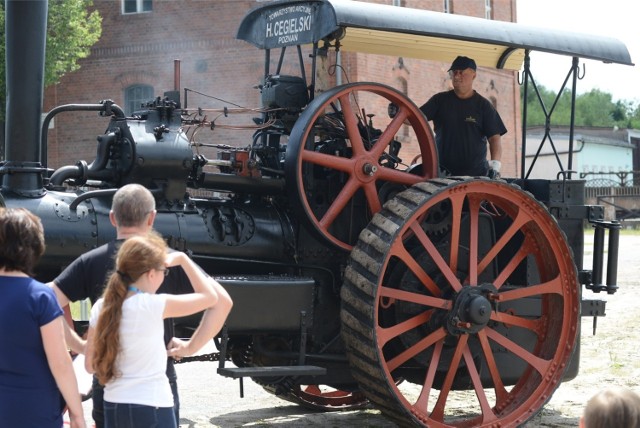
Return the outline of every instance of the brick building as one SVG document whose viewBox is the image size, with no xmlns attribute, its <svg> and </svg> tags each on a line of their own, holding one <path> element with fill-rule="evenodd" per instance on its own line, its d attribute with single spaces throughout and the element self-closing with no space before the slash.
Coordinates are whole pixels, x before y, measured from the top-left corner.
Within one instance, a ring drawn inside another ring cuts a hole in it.
<svg viewBox="0 0 640 428">
<path fill-rule="evenodd" d="M 235 105 L 259 108 L 260 104 L 259 84 L 264 70 L 264 54 L 252 46 L 235 38 L 240 21 L 248 10 L 261 2 L 253 0 L 184 0 L 164 1 L 142 0 L 111 0 L 94 2 L 103 18 L 102 39 L 92 48 L 90 57 L 80 61 L 81 69 L 63 77 L 59 83 L 45 89 L 44 112 L 58 105 L 77 103 L 95 103 L 104 99 L 112 99 L 129 113 L 142 102 L 174 88 L 174 59 L 180 59 L 180 89 L 189 88 L 188 107 L 208 108 Z M 433 94 L 451 87 L 447 72 L 449 64 L 406 58 L 343 52 L 341 56 L 342 73 L 330 72 L 336 61 L 335 54 L 330 54 L 318 66 L 318 90 L 339 83 L 369 81 L 384 83 L 404 91 L 418 106 Z M 102 133 L 106 125 L 105 119 L 93 112 L 59 114 L 50 128 L 48 136 L 48 166 L 54 168 L 75 163 L 81 159 L 90 162 L 95 158 L 96 136 Z M 520 110 L 519 89 L 515 72 L 480 68 L 476 79 L 475 90 L 494 102 L 509 131 L 503 138 L 503 176 L 515 176 L 519 158 Z M 375 0 L 379 3 L 440 11 L 506 21 L 516 21 L 516 0 Z M 199 141 L 246 146 L 250 144 L 253 130 L 217 130 L 199 132 Z M 228 118 L 225 124 L 232 125 L 252 124 L 251 113 Z M 293 67 L 293 61 L 286 60 L 282 70 Z"/>
</svg>

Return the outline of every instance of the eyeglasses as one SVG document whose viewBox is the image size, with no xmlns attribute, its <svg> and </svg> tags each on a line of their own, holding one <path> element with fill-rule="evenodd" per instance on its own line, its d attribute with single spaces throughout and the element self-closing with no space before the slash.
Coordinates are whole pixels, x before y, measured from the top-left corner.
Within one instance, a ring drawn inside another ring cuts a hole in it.
<svg viewBox="0 0 640 428">
<path fill-rule="evenodd" d="M 148 272 L 152 270 L 160 271 L 163 272 L 165 277 L 169 275 L 169 269 L 167 268 L 154 268 L 147 271 L 145 272 Z"/>
<path fill-rule="evenodd" d="M 452 79 L 455 75 L 460 75 L 462 76 L 467 75 L 466 70 L 468 69 L 463 69 L 461 70 L 451 70 L 449 71 L 449 75 Z"/>
</svg>

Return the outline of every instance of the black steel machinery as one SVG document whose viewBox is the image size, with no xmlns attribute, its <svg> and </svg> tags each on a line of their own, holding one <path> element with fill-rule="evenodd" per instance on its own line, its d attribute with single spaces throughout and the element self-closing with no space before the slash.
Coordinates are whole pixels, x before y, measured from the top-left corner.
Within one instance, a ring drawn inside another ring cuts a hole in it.
<svg viewBox="0 0 640 428">
<path fill-rule="evenodd" d="M 325 411 L 350 409 L 372 404 L 401 426 L 518 426 L 539 411 L 560 384 L 578 374 L 580 316 L 604 314 L 604 302 L 582 300 L 582 289 L 615 292 L 618 224 L 604 221 L 602 207 L 584 205 L 583 181 L 571 179 L 571 167 L 557 179 L 440 177 L 432 132 L 417 106 L 399 91 L 378 83 L 348 83 L 316 93 L 316 62 L 323 49 L 366 48 L 362 28 L 419 41 L 426 48 L 434 38 L 464 50 L 464 42 L 492 44 L 502 50 L 484 61 L 499 69 L 525 59 L 525 77 L 529 77 L 528 51 L 532 48 L 630 65 L 625 46 L 610 39 L 594 43 L 574 35 L 560 41 L 512 24 L 355 2 L 309 0 L 269 2 L 248 13 L 237 35 L 267 52 L 260 119 L 253 141 L 246 149 L 219 145 L 216 160 L 194 153 L 194 140 L 187 129 L 205 126 L 203 117 L 181 105 L 180 92 L 167 92 L 128 117 L 112 101 L 56 107 L 40 125 L 47 2 L 6 1 L 7 80 L 6 159 L 0 165 L 2 207 L 25 207 L 40 216 L 45 226 L 47 249 L 38 268 L 38 277 L 47 282 L 78 255 L 115 237 L 108 216 L 113 193 L 125 183 L 142 183 L 154 193 L 159 208 L 155 226 L 173 248 L 186 251 L 231 293 L 235 305 L 217 342 L 220 351 L 219 374 L 241 379 L 249 377 L 282 398 Z M 96 158 L 53 170 L 46 168 L 46 126 L 57 113 L 94 110 L 105 118 L 106 130 L 97 137 Z M 291 50 L 300 60 L 300 75 L 283 75 L 280 66 L 270 71 L 270 52 Z M 595 226 L 594 269 L 582 267 L 584 224 Z M 391 102 L 399 107 L 394 119 L 366 114 L 384 109 Z M 608 278 L 602 281 L 605 232 L 609 233 Z M 301 45 L 311 45 L 311 65 L 304 65 Z"/>
</svg>

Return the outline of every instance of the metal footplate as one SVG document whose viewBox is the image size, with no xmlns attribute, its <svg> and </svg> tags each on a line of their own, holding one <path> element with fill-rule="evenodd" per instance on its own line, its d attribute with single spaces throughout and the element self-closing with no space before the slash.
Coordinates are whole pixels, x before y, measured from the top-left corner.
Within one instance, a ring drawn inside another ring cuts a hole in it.
<svg viewBox="0 0 640 428">
<path fill-rule="evenodd" d="M 233 367 L 232 368 L 222 367 L 217 369 L 218 374 L 225 377 L 230 377 L 234 379 L 245 377 L 265 377 L 288 376 L 319 376 L 326 375 L 326 368 L 316 366 L 305 365 L 301 366 L 280 366 L 258 367 L 243 367 L 239 368 Z"/>
<path fill-rule="evenodd" d="M 221 355 L 219 360 L 220 364 L 217 370 L 218 374 L 224 377 L 228 377 L 239 380 L 240 392 L 240 397 L 244 398 L 244 377 L 259 378 L 266 378 L 312 376 L 324 376 L 327 372 L 326 368 L 317 366 L 305 365 L 306 346 L 307 336 L 307 320 L 306 311 L 300 311 L 300 345 L 298 361 L 298 365 L 284 366 L 269 366 L 237 367 L 225 368 L 225 362 L 229 337 L 227 324 L 222 329 L 222 335 L 220 343 Z"/>
<path fill-rule="evenodd" d="M 301 365 L 297 366 L 278 366 L 229 368 L 220 366 L 217 370 L 218 374 L 225 377 L 230 377 L 235 379 L 239 379 L 240 397 L 244 399 L 244 377 L 251 377 L 255 378 L 262 377 L 303 376 L 319 376 L 326 375 L 326 368 L 316 366 Z"/>
</svg>

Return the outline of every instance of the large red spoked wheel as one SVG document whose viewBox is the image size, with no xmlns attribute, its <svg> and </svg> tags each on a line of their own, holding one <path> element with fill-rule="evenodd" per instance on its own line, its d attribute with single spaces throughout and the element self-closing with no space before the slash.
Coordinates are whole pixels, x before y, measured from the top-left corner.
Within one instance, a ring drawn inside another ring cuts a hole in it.
<svg viewBox="0 0 640 428">
<path fill-rule="evenodd" d="M 387 195 L 392 195 L 414 184 L 437 176 L 437 154 L 432 132 L 423 114 L 406 96 L 390 87 L 374 83 L 355 83 L 336 87 L 316 97 L 299 117 L 290 135 L 286 153 L 285 168 L 287 183 L 295 183 L 294 199 L 299 200 L 303 213 L 318 233 L 337 246 L 349 251 L 357 240 L 357 236 L 376 212 L 380 211 Z M 395 103 L 398 107 L 397 115 L 391 120 L 386 113 L 389 103 Z M 410 161 L 420 154 L 423 164 L 417 168 L 410 168 Z"/>
<path fill-rule="evenodd" d="M 309 409 L 326 412 L 356 410 L 369 406 L 370 402 L 360 390 L 350 391 L 337 389 L 324 385 L 297 385 L 283 394 L 276 394 L 276 390 L 270 387 L 265 387 L 265 390 L 285 400 L 302 406 Z"/>
<path fill-rule="evenodd" d="M 343 302 L 341 314 L 343 337 L 354 376 L 369 399 L 386 415 L 402 425 L 438 427 L 517 427 L 535 415 L 550 398 L 559 385 L 571 359 L 578 335 L 579 309 L 579 284 L 570 249 L 556 221 L 539 202 L 518 188 L 502 181 L 460 178 L 433 180 L 415 185 L 389 201 L 362 234 L 351 255 L 341 295 Z M 450 224 L 445 233 L 429 233 L 424 224 L 432 209 L 451 209 Z"/>
</svg>

